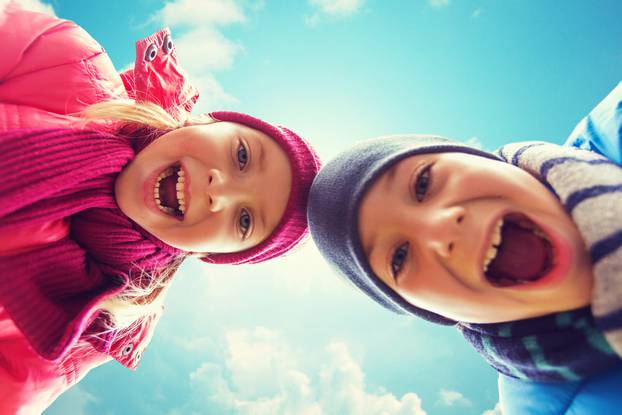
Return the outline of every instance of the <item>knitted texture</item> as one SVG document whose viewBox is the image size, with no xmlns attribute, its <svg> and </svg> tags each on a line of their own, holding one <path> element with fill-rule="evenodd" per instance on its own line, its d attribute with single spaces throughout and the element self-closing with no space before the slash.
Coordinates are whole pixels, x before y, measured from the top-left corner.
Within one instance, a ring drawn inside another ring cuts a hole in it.
<svg viewBox="0 0 622 415">
<path fill-rule="evenodd" d="M 619 361 L 622 351 L 622 287 L 620 283 L 622 272 L 622 232 L 619 228 L 619 221 L 622 214 L 622 170 L 618 165 L 591 151 L 538 142 L 534 143 L 516 143 L 502 147 L 498 153 L 503 159 L 529 172 L 543 182 L 560 200 L 580 232 L 592 259 L 594 280 L 591 306 L 580 310 L 502 324 L 463 324 L 462 333 L 497 370 L 510 376 L 544 381 L 575 380 L 597 373 Z"/>
<path fill-rule="evenodd" d="M 435 323 L 447 325 L 456 324 L 453 320 L 414 306 L 409 303 L 391 289 L 374 274 L 368 262 L 360 240 L 358 229 L 358 211 L 362 198 L 373 182 L 391 166 L 403 159 L 417 154 L 453 151 L 477 155 L 497 160 L 495 155 L 440 137 L 415 135 L 383 137 L 360 143 L 337 157 L 325 166 L 314 181 L 309 198 L 308 217 L 312 237 L 320 252 L 337 271 L 378 303 L 395 312 L 415 315 Z"/>
<path fill-rule="evenodd" d="M 15 228 L 71 217 L 71 230 L 70 237 L 22 254 L 0 257 L 0 300 L 16 324 L 36 351 L 49 360 L 60 359 L 97 317 L 96 304 L 124 289 L 130 278 L 141 276 L 141 270 L 152 271 L 166 266 L 179 255 L 179 251 L 156 241 L 132 223 L 117 207 L 113 197 L 113 186 L 116 175 L 135 155 L 128 141 L 112 135 L 87 131 L 60 129 L 43 130 L 17 130 L 0 135 L 0 146 L 3 150 L 0 166 L 6 177 L 0 183 L 0 233 L 7 235 Z M 98 344 L 98 350 L 106 350 L 110 344 Z"/>
<path fill-rule="evenodd" d="M 306 217 L 306 207 L 311 184 L 320 167 L 320 162 L 317 155 L 309 144 L 299 136 L 285 127 L 272 125 L 249 115 L 233 112 L 214 112 L 209 115 L 214 119 L 242 124 L 257 130 L 267 135 L 276 141 L 285 152 L 291 165 L 292 175 L 291 189 L 284 214 L 272 233 L 265 240 L 253 247 L 240 252 L 211 254 L 203 258 L 204 262 L 220 264 L 250 264 L 262 262 L 283 255 L 295 247 L 304 239 L 308 232 L 308 227 Z"/>
</svg>

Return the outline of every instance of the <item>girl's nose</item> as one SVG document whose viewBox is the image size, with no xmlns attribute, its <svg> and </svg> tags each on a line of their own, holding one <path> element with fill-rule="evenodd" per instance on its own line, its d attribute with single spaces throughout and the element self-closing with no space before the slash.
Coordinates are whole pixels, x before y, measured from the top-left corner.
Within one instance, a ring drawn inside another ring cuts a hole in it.
<svg viewBox="0 0 622 415">
<path fill-rule="evenodd" d="M 440 256 L 446 258 L 451 255 L 456 242 L 461 236 L 461 225 L 465 216 L 465 209 L 460 206 L 453 206 L 451 207 L 439 209 L 426 216 L 423 226 L 426 230 L 422 236 L 427 240 L 423 242 Z"/>
<path fill-rule="evenodd" d="M 210 169 L 208 173 L 206 191 L 207 202 L 209 210 L 214 213 L 221 211 L 227 207 L 232 201 L 234 193 L 230 182 L 227 178 L 226 174 L 217 169 Z"/>
</svg>

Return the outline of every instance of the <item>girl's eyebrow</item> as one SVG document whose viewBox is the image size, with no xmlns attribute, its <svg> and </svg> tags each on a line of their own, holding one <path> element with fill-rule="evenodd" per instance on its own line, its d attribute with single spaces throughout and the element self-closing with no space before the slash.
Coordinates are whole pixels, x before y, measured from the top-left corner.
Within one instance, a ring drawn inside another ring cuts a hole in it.
<svg viewBox="0 0 622 415">
<path fill-rule="evenodd" d="M 259 222 L 261 223 L 262 230 L 264 230 L 265 232 L 266 226 L 266 216 L 265 209 L 255 209 L 256 213 L 258 211 L 259 215 L 254 215 L 259 218 Z M 257 229 L 257 227 L 254 228 Z"/>
<path fill-rule="evenodd" d="M 259 158 L 258 162 L 259 164 L 259 168 L 260 172 L 264 172 L 265 170 L 266 164 L 266 160 L 265 162 L 266 157 L 263 144 L 259 141 L 257 141 L 258 146 Z"/>
<path fill-rule="evenodd" d="M 262 143 L 259 139 L 254 140 L 255 148 L 255 152 L 257 167 L 255 174 L 265 174 L 266 168 L 266 153 L 264 147 Z M 267 221 L 266 216 L 266 211 L 265 206 L 259 206 L 254 209 L 255 212 L 258 212 L 258 215 L 253 215 L 258 217 L 261 222 L 262 227 L 265 231 Z"/>
</svg>

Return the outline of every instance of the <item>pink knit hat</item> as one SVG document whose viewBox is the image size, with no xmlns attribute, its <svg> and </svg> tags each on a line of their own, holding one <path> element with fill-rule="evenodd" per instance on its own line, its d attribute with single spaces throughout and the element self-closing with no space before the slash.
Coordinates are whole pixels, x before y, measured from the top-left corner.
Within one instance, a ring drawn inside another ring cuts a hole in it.
<svg viewBox="0 0 622 415">
<path fill-rule="evenodd" d="M 274 139 L 286 153 L 291 164 L 292 170 L 292 177 L 291 190 L 285 211 L 280 221 L 270 236 L 255 246 L 240 252 L 211 254 L 201 259 L 206 262 L 217 264 L 252 264 L 262 262 L 285 254 L 301 242 L 308 233 L 308 227 L 306 217 L 306 208 L 309 191 L 313 180 L 320 168 L 320 162 L 316 153 L 304 139 L 285 127 L 273 125 L 248 115 L 240 113 L 221 111 L 208 114 L 215 120 L 233 122 L 245 125 L 262 132 Z"/>
</svg>

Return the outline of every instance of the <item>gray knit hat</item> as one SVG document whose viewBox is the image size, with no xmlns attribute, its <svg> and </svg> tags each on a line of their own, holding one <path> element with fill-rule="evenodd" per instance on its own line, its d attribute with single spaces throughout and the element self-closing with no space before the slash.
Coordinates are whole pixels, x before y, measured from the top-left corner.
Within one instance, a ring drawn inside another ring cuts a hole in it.
<svg viewBox="0 0 622 415">
<path fill-rule="evenodd" d="M 427 153 L 458 152 L 476 155 L 496 160 L 500 160 L 497 156 L 442 137 L 418 135 L 403 135 L 378 138 L 362 142 L 340 155 L 325 166 L 314 180 L 309 198 L 307 214 L 312 238 L 322 254 L 334 268 L 370 297 L 385 307 L 397 313 L 415 315 L 431 322 L 446 325 L 452 325 L 456 322 L 442 316 L 411 305 L 379 279 L 371 269 L 362 247 L 358 230 L 358 211 L 361 200 L 373 182 L 384 172 L 394 164 L 410 156 Z"/>
</svg>

